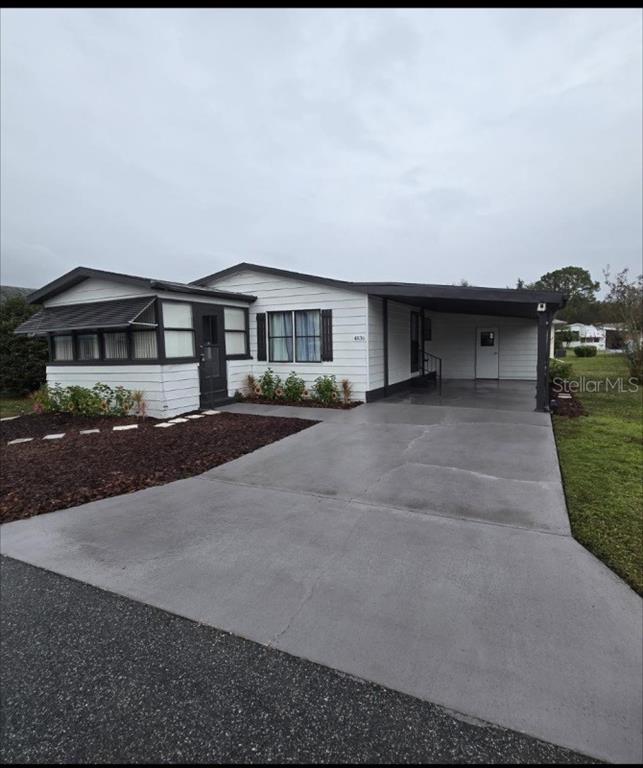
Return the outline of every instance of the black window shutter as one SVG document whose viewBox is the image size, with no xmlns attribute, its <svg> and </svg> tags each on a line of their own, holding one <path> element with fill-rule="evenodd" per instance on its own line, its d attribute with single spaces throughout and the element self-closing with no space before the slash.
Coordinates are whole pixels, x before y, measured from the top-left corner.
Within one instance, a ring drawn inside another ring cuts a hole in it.
<svg viewBox="0 0 643 768">
<path fill-rule="evenodd" d="M 266 313 L 257 313 L 256 317 L 257 325 L 257 360 L 264 361 L 267 359 L 266 350 Z"/>
<path fill-rule="evenodd" d="M 321 361 L 332 361 L 333 357 L 332 310 L 326 309 L 321 311 Z"/>
</svg>

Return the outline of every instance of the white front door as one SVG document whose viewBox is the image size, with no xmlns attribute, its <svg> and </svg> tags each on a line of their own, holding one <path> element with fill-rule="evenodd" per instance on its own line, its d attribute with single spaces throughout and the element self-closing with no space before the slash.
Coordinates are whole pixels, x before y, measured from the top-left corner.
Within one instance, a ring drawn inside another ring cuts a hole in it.
<svg viewBox="0 0 643 768">
<path fill-rule="evenodd" d="M 477 329 L 476 352 L 476 378 L 487 379 L 497 379 L 499 375 L 498 340 L 498 331 L 496 327 L 481 327 Z"/>
</svg>

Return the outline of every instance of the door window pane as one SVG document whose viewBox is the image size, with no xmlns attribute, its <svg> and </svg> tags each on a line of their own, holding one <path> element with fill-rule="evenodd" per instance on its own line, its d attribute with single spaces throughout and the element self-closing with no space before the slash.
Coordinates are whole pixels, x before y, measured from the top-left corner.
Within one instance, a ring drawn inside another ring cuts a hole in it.
<svg viewBox="0 0 643 768">
<path fill-rule="evenodd" d="M 321 314 L 319 310 L 309 310 L 305 311 L 295 311 L 295 318 L 296 346 L 295 352 L 297 362 L 317 362 L 321 361 Z"/>
<path fill-rule="evenodd" d="M 104 335 L 105 359 L 127 359 L 128 355 L 127 340 L 127 334 L 124 332 L 118 332 L 114 333 L 105 333 Z"/>
<path fill-rule="evenodd" d="M 493 347 L 495 344 L 495 333 L 492 331 L 480 331 L 480 347 Z"/>
<path fill-rule="evenodd" d="M 192 316 L 191 305 L 187 304 L 172 302 L 163 302 L 163 323 L 166 328 L 181 328 L 192 329 Z"/>
<path fill-rule="evenodd" d="M 218 343 L 218 326 L 217 321 L 218 319 L 216 315 L 205 315 L 203 318 L 203 341 L 206 343 L 212 343 L 214 344 Z"/>
<path fill-rule="evenodd" d="M 132 334 L 133 358 L 138 359 L 154 359 L 158 357 L 157 346 L 156 331 L 135 331 Z"/>
<path fill-rule="evenodd" d="M 64 336 L 54 336 L 53 342 L 54 346 L 54 360 L 60 361 L 69 360 L 73 360 L 73 339 L 71 335 Z"/>
<path fill-rule="evenodd" d="M 164 335 L 165 341 L 165 353 L 167 358 L 176 357 L 194 357 L 195 353 L 194 336 L 193 331 L 184 331 L 166 330 Z"/>
<path fill-rule="evenodd" d="M 98 336 L 97 334 L 81 334 L 77 336 L 78 350 L 78 360 L 92 360 L 99 359 L 100 355 L 99 353 Z"/>
<path fill-rule="evenodd" d="M 291 312 L 276 312 L 269 314 L 269 356 L 271 362 L 293 362 L 293 321 Z"/>
</svg>

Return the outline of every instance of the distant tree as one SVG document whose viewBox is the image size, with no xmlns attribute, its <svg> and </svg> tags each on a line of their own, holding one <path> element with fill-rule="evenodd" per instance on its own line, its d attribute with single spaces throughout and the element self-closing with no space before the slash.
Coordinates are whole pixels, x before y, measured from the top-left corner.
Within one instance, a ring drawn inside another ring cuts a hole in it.
<svg viewBox="0 0 643 768">
<path fill-rule="evenodd" d="M 520 278 L 518 278 L 516 284 L 516 289 L 520 290 L 525 289 L 526 285 L 524 280 Z"/>
<path fill-rule="evenodd" d="M 0 393 L 7 395 L 25 395 L 36 389 L 45 381 L 46 375 L 45 369 L 48 355 L 47 342 L 39 338 L 32 338 L 25 336 L 17 336 L 13 333 L 14 329 L 36 312 L 39 307 L 28 304 L 23 295 L 15 295 L 8 298 L 0 304 Z"/>
<path fill-rule="evenodd" d="M 567 266 L 542 275 L 538 280 L 525 287 L 538 290 L 549 290 L 562 292 L 569 297 L 565 308 L 557 313 L 558 318 L 571 322 L 596 323 L 599 304 L 595 295 L 600 288 L 600 282 L 593 280 L 588 270 L 581 267 Z"/>
<path fill-rule="evenodd" d="M 459 286 L 464 287 L 469 287 L 470 285 L 467 279 L 462 278 L 459 282 Z"/>
<path fill-rule="evenodd" d="M 577 297 L 595 301 L 596 292 L 600 289 L 600 282 L 593 280 L 588 270 L 581 267 L 569 266 L 545 274 L 529 287 L 533 289 L 559 291 L 567 294 L 570 299 Z"/>
</svg>

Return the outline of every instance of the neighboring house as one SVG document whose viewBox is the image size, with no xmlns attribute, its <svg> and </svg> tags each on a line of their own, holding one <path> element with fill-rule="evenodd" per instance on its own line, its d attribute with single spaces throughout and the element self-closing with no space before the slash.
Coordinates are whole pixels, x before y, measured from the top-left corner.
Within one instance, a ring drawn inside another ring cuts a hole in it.
<svg viewBox="0 0 643 768">
<path fill-rule="evenodd" d="M 546 410 L 548 353 L 553 314 L 565 304 L 565 296 L 555 292 L 406 283 L 374 283 L 342 281 L 246 263 L 242 263 L 185 285 L 79 267 L 31 294 L 28 299 L 44 308 L 15 331 L 48 336 L 51 360 L 47 368 L 48 383 L 91 385 L 99 381 L 144 390 L 150 416 L 165 417 L 224 402 L 242 388 L 247 374 L 261 375 L 269 366 L 283 378 L 294 369 L 311 387 L 316 377 L 327 374 L 352 381 L 354 398 L 369 401 L 397 391 L 419 376 L 464 379 L 507 379 L 535 381 L 536 408 Z"/>
<path fill-rule="evenodd" d="M 573 323 L 567 325 L 564 329 L 578 334 L 578 340 L 565 342 L 566 348 L 572 348 L 580 346 L 593 346 L 601 351 L 605 351 L 606 347 L 606 332 L 604 328 L 595 326 L 590 324 L 577 323 Z"/>
</svg>

